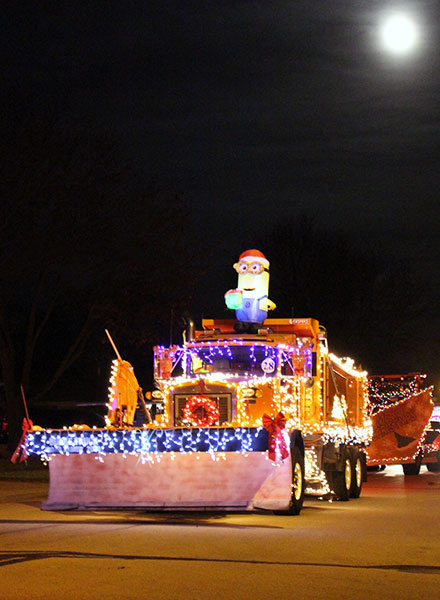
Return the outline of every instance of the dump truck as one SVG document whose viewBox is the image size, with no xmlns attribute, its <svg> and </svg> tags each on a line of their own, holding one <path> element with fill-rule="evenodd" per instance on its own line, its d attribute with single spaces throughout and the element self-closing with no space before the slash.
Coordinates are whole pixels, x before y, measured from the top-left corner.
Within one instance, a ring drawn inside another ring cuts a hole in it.
<svg viewBox="0 0 440 600">
<path fill-rule="evenodd" d="M 368 406 L 367 374 L 349 359 L 340 358 L 329 352 L 326 330 L 313 318 L 270 319 L 266 315 L 277 306 L 268 296 L 269 262 L 260 250 L 250 249 L 242 253 L 233 267 L 238 275 L 237 287 L 225 293 L 226 308 L 235 310 L 236 319 L 206 319 L 199 330 L 189 325 L 182 345 L 156 346 L 154 350 L 154 390 L 149 405 L 145 400 L 130 363 L 122 359 L 109 335 L 117 356 L 112 367 L 106 428 L 92 429 L 82 426 L 61 430 L 26 431 L 26 452 L 40 455 L 49 461 L 50 473 L 49 496 L 44 508 L 116 508 L 269 510 L 289 514 L 300 514 L 305 494 L 331 495 L 343 501 L 359 497 L 366 477 L 366 450 L 372 432 Z M 138 403 L 142 408 L 144 423 L 138 427 L 136 419 Z"/>
<path fill-rule="evenodd" d="M 131 365 L 119 356 L 113 361 L 106 428 L 100 429 L 81 426 L 60 430 L 34 430 L 27 434 L 26 452 L 40 455 L 49 462 L 50 477 L 49 496 L 42 508 L 52 510 L 74 508 L 88 509 L 111 508 L 269 510 L 285 514 L 300 514 L 305 494 L 334 497 L 343 501 L 359 497 L 366 477 L 366 448 L 371 437 L 371 423 L 368 413 L 367 374 L 346 358 L 340 358 L 329 352 L 326 330 L 314 318 L 268 319 L 256 333 L 236 332 L 233 320 L 203 320 L 200 331 L 188 330 L 183 345 L 154 348 L 154 369 L 155 389 L 141 408 L 145 417 L 142 426 L 133 425 L 142 394 Z"/>
<path fill-rule="evenodd" d="M 266 319 L 263 327 L 255 333 L 236 333 L 233 320 L 202 320 L 203 329 L 199 331 L 180 348 L 173 351 L 174 361 L 171 375 L 168 367 L 169 351 L 158 346 L 155 350 L 155 378 L 158 389 L 154 394 L 160 406 L 156 419 L 165 427 L 223 427 L 241 430 L 259 430 L 269 449 L 263 460 L 277 466 L 276 472 L 287 468 L 287 489 L 292 488 L 292 497 L 288 492 L 280 508 L 295 513 L 301 509 L 304 494 L 322 495 L 332 493 L 341 501 L 359 497 L 366 474 L 366 447 L 371 436 L 371 424 L 368 415 L 367 379 L 364 371 L 356 369 L 352 360 L 339 358 L 329 352 L 326 332 L 317 320 L 311 318 L 295 319 Z M 252 498 L 253 506 L 264 508 L 270 505 L 269 497 L 263 506 L 257 498 Z M 165 371 L 162 365 L 165 356 Z"/>
<path fill-rule="evenodd" d="M 401 465 L 405 475 L 417 475 L 422 465 L 426 465 L 427 469 L 434 472 L 440 471 L 440 420 L 433 404 L 433 386 L 426 386 L 426 375 L 416 372 L 403 374 L 376 375 L 368 377 L 369 397 L 369 412 L 372 422 L 372 438 L 367 450 L 367 467 L 372 470 L 380 470 L 389 465 Z"/>
</svg>

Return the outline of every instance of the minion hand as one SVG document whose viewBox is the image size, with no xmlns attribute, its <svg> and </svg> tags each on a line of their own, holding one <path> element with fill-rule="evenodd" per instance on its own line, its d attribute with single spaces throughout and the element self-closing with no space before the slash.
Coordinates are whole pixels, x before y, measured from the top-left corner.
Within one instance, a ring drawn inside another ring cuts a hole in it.
<svg viewBox="0 0 440 600">
<path fill-rule="evenodd" d="M 225 296 L 225 301 L 226 305 L 229 309 L 236 310 L 242 308 L 242 298 L 243 294 L 242 290 L 238 289 L 232 289 L 225 293 L 224 298 Z"/>
<path fill-rule="evenodd" d="M 261 299 L 259 303 L 259 308 L 264 311 L 272 310 L 276 308 L 276 304 L 272 301 L 266 297 L 266 298 Z"/>
</svg>

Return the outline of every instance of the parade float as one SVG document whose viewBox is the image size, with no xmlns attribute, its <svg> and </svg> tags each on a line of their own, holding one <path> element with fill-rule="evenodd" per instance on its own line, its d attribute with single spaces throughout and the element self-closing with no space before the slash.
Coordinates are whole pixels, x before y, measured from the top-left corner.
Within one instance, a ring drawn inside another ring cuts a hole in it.
<svg viewBox="0 0 440 600">
<path fill-rule="evenodd" d="M 145 509 L 242 510 L 261 509 L 299 515 L 305 494 L 334 497 L 344 501 L 360 496 L 367 469 L 367 454 L 373 432 L 366 372 L 356 367 L 351 359 L 338 357 L 330 352 L 325 329 L 313 318 L 271 319 L 266 314 L 276 306 L 268 297 L 269 263 L 260 251 L 250 250 L 243 253 L 234 267 L 238 274 L 238 286 L 225 294 L 226 306 L 235 311 L 236 319 L 204 319 L 200 330 L 188 327 L 182 345 L 154 348 L 154 378 L 156 387 L 147 403 L 130 364 L 117 355 L 112 366 L 106 427 L 101 429 L 79 426 L 57 430 L 28 430 L 17 453 L 39 455 L 49 464 L 50 480 L 48 499 L 42 507 L 49 510 L 141 508 Z M 136 409 L 143 414 L 143 424 L 135 426 Z"/>
<path fill-rule="evenodd" d="M 435 416 L 439 412 L 433 410 L 433 387 L 425 385 L 426 375 L 419 373 L 392 375 L 377 375 L 369 378 L 369 413 L 372 421 L 373 435 L 367 450 L 367 465 L 371 468 L 382 469 L 388 465 L 401 464 L 405 475 L 417 475 L 422 464 L 426 465 L 427 469 L 434 472 L 440 471 L 440 418 Z"/>
</svg>

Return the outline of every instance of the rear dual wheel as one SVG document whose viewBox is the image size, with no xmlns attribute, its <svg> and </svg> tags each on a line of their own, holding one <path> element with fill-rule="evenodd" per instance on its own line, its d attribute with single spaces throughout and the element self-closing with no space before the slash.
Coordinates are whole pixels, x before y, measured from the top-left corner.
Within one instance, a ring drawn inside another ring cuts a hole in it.
<svg viewBox="0 0 440 600">
<path fill-rule="evenodd" d="M 343 467 L 342 471 L 328 471 L 327 477 L 330 487 L 333 492 L 340 501 L 347 501 L 351 498 L 358 498 L 361 493 L 365 467 L 365 462 L 363 454 L 356 448 L 345 449 L 343 459 Z"/>
<path fill-rule="evenodd" d="M 331 489 L 339 501 L 347 501 L 349 500 L 352 481 L 352 466 L 349 454 L 345 452 L 342 471 L 329 471 L 327 474 L 327 478 Z"/>
<path fill-rule="evenodd" d="M 366 470 L 366 463 L 365 454 L 360 451 L 356 448 L 352 448 L 351 451 L 352 479 L 350 493 L 350 498 L 358 498 L 361 494 L 363 481 L 364 481 Z"/>
</svg>

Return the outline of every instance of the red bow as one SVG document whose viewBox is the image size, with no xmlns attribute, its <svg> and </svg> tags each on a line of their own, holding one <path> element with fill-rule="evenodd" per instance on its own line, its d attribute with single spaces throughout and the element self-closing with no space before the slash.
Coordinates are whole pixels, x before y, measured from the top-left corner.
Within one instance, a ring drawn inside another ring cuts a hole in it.
<svg viewBox="0 0 440 600">
<path fill-rule="evenodd" d="M 282 430 L 286 425 L 286 418 L 280 411 L 277 416 L 273 418 L 266 414 L 263 415 L 263 427 L 269 432 L 268 447 L 268 455 L 271 460 L 276 461 L 276 451 L 278 450 L 283 460 L 289 456 L 289 454 L 284 436 L 283 437 Z"/>
<path fill-rule="evenodd" d="M 28 458 L 26 439 L 27 433 L 32 430 L 33 424 L 31 420 L 24 418 L 23 421 L 22 428 L 23 432 L 18 445 L 10 460 L 14 465 L 19 458 L 20 463 L 24 461 Z"/>
</svg>

